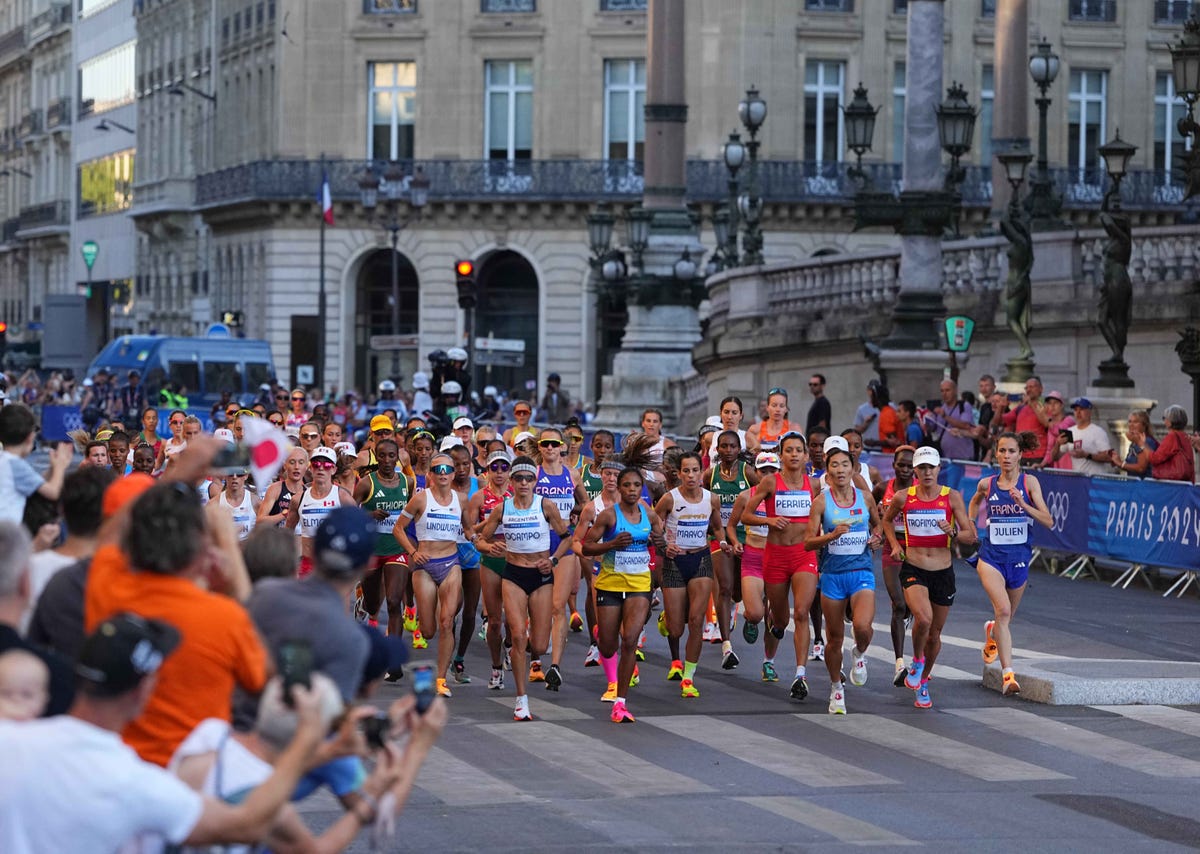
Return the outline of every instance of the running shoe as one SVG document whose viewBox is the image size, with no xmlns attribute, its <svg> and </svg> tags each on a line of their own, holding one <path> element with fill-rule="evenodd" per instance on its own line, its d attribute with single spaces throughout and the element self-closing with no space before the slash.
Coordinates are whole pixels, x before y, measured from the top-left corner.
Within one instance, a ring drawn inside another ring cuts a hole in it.
<svg viewBox="0 0 1200 854">
<path fill-rule="evenodd" d="M 505 645 L 503 655 L 503 668 L 508 671 L 512 671 L 511 656 L 511 647 Z"/>
<path fill-rule="evenodd" d="M 514 710 L 514 721 L 532 721 L 533 717 L 529 711 L 527 699 L 523 698 L 517 700 Z"/>
<path fill-rule="evenodd" d="M 373 629 L 378 629 L 379 625 L 378 620 L 376 616 L 368 616 L 367 621 L 367 625 Z"/>
<path fill-rule="evenodd" d="M 902 657 L 897 659 L 893 684 L 896 688 L 904 687 L 905 679 L 907 672 L 907 668 Z"/>
<path fill-rule="evenodd" d="M 809 659 L 813 661 L 824 661 L 824 655 L 825 649 L 823 641 L 818 640 L 812 644 Z"/>
<path fill-rule="evenodd" d="M 419 627 L 416 615 L 415 609 L 406 608 L 404 612 L 404 630 L 413 633 L 417 632 Z"/>
<path fill-rule="evenodd" d="M 681 698 L 697 698 L 701 695 L 699 691 L 695 686 L 693 680 L 689 679 L 683 679 L 681 683 Z"/>
<path fill-rule="evenodd" d="M 364 622 L 369 616 L 363 606 L 364 600 L 362 584 L 360 583 L 355 587 L 353 599 L 353 612 L 355 621 Z"/>
<path fill-rule="evenodd" d="M 611 720 L 615 723 L 628 723 L 635 722 L 635 718 L 627 709 L 623 702 L 617 702 L 614 698 L 614 703 L 611 713 Z"/>
<path fill-rule="evenodd" d="M 866 684 L 868 674 L 865 653 L 859 654 L 856 649 L 852 645 L 852 666 L 850 676 L 851 683 L 856 686 L 861 686 Z"/>
<path fill-rule="evenodd" d="M 652 610 L 661 607 L 661 600 L 659 594 L 656 589 L 653 593 L 650 606 Z"/>
<path fill-rule="evenodd" d="M 785 636 L 786 632 L 786 628 L 773 626 L 769 628 L 772 635 L 778 640 L 782 640 Z"/>
<path fill-rule="evenodd" d="M 839 686 L 832 688 L 828 709 L 829 714 L 838 715 L 844 715 L 847 713 L 844 695 L 844 690 Z"/>
<path fill-rule="evenodd" d="M 775 668 L 773 662 L 765 661 L 762 665 L 762 676 L 761 678 L 763 682 L 778 682 L 779 678 Z"/>
<path fill-rule="evenodd" d="M 731 650 L 724 654 L 722 662 L 722 669 L 727 670 L 735 669 L 739 665 L 740 661 L 735 652 Z"/>
<path fill-rule="evenodd" d="M 600 656 L 598 648 L 595 644 L 589 645 L 589 647 L 584 664 L 585 667 L 596 667 L 600 665 Z"/>
<path fill-rule="evenodd" d="M 606 691 L 602 695 L 601 702 L 611 703 L 615 702 L 618 694 L 616 681 L 608 683 Z"/>
<path fill-rule="evenodd" d="M 488 683 L 488 688 L 491 690 L 503 690 L 504 686 L 504 675 L 502 669 L 493 668 L 491 672 L 491 676 Z"/>
<path fill-rule="evenodd" d="M 1020 686 L 1016 679 L 1015 674 L 1011 672 L 1003 673 L 1002 691 L 1002 695 L 1016 694 L 1020 693 Z"/>
<path fill-rule="evenodd" d="M 640 680 L 639 669 L 635 663 L 635 666 L 629 683 L 629 687 L 635 687 L 639 684 Z"/>
<path fill-rule="evenodd" d="M 658 630 L 661 636 L 665 637 L 669 637 L 669 630 L 666 623 L 665 612 L 660 612 L 656 621 Z"/>
<path fill-rule="evenodd" d="M 729 632 L 732 633 L 736 629 L 737 621 L 737 610 L 735 605 L 732 611 L 729 627 Z"/>
<path fill-rule="evenodd" d="M 703 631 L 702 638 L 703 640 L 711 643 L 714 642 L 720 642 L 720 637 L 719 630 L 715 623 L 710 621 L 706 621 Z"/>
<path fill-rule="evenodd" d="M 928 686 L 928 680 L 922 680 L 916 692 L 916 698 L 913 706 L 918 708 L 927 709 L 933 706 Z"/>
<path fill-rule="evenodd" d="M 542 668 L 540 660 L 534 660 L 530 666 L 528 681 L 531 682 L 544 682 L 547 680 Z"/>
<path fill-rule="evenodd" d="M 452 695 L 451 691 L 447 685 L 445 678 L 437 678 L 436 683 L 436 693 L 440 696 L 447 697 L 451 697 Z"/>
<path fill-rule="evenodd" d="M 802 701 L 808 696 L 808 687 L 806 678 L 802 676 L 797 676 L 793 682 L 790 689 L 790 696 L 793 700 Z"/>
<path fill-rule="evenodd" d="M 385 681 L 393 683 L 399 681 L 403 678 L 403 669 L 399 665 L 394 671 L 388 671 L 385 675 Z"/>
<path fill-rule="evenodd" d="M 570 627 L 572 632 L 577 633 L 581 632 L 583 630 L 584 622 L 580 614 L 576 610 L 571 610 Z"/>
<path fill-rule="evenodd" d="M 908 670 L 904 680 L 904 685 L 913 691 L 918 690 L 922 683 L 922 676 L 924 668 L 924 661 L 919 662 L 914 660 Z"/>
<path fill-rule="evenodd" d="M 482 619 L 482 624 L 477 636 L 481 640 L 486 640 L 487 634 L 488 620 L 486 616 Z"/>
<path fill-rule="evenodd" d="M 982 651 L 982 657 L 985 664 L 991 664 L 998 658 L 998 645 L 993 636 L 994 621 L 990 620 L 985 622 L 985 642 Z"/>
<path fill-rule="evenodd" d="M 457 660 L 452 663 L 451 672 L 456 683 L 461 684 L 469 684 L 471 680 L 470 676 L 465 673 L 465 666 L 463 661 Z"/>
<path fill-rule="evenodd" d="M 641 662 L 645 661 L 645 653 L 640 647 L 635 650 L 635 657 L 637 661 Z"/>
<path fill-rule="evenodd" d="M 428 649 L 428 644 L 418 629 L 412 633 L 412 649 Z"/>
<path fill-rule="evenodd" d="M 913 620 L 913 616 L 912 611 L 906 608 L 904 619 L 904 624 L 906 632 L 911 630 L 911 625 Z"/>
<path fill-rule="evenodd" d="M 545 674 L 546 689 L 558 692 L 563 682 L 559 666 L 553 663 Z"/>
<path fill-rule="evenodd" d="M 683 679 L 683 666 L 681 660 L 673 660 L 668 670 L 666 679 L 669 681 L 679 681 Z"/>
<path fill-rule="evenodd" d="M 745 642 L 752 645 L 757 642 L 759 634 L 759 627 L 757 622 L 751 622 L 747 620 L 743 622 L 742 630 L 743 638 Z"/>
</svg>

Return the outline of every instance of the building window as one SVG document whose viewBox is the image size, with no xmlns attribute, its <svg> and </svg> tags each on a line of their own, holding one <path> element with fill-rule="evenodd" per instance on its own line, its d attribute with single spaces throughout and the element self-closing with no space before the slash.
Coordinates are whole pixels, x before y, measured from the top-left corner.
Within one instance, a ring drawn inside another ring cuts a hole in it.
<svg viewBox="0 0 1200 854">
<path fill-rule="evenodd" d="M 1182 164 L 1185 152 L 1191 150 L 1191 139 L 1182 137 L 1176 132 L 1177 122 L 1186 112 L 1186 108 L 1181 99 L 1176 96 L 1172 74 L 1168 72 L 1157 74 L 1154 104 L 1154 134 L 1153 167 L 1161 183 L 1170 184 L 1172 172 Z"/>
<path fill-rule="evenodd" d="M 906 63 L 897 61 L 894 68 L 894 79 L 892 91 L 892 123 L 893 136 L 892 143 L 893 151 L 892 158 L 894 162 L 902 163 L 904 159 L 906 84 Z"/>
<path fill-rule="evenodd" d="M 805 0 L 805 9 L 811 11 L 842 12 L 853 12 L 854 8 L 853 0 Z"/>
<path fill-rule="evenodd" d="M 995 18 L 996 6 L 996 0 L 981 0 L 980 7 L 980 17 L 986 19 Z"/>
<path fill-rule="evenodd" d="M 493 13 L 536 13 L 536 0 L 481 0 L 481 11 L 486 14 Z"/>
<path fill-rule="evenodd" d="M 648 0 L 600 0 L 600 11 L 605 12 L 646 12 L 648 8 Z"/>
<path fill-rule="evenodd" d="M 526 160 L 532 158 L 533 112 L 533 76 L 532 61 L 527 60 L 485 62 L 485 157 L 494 160 Z"/>
<path fill-rule="evenodd" d="M 1116 5 L 1115 0 L 1069 0 L 1069 19 L 1075 21 L 1102 22 L 1116 22 Z"/>
<path fill-rule="evenodd" d="M 80 116 L 102 112 L 133 101 L 136 93 L 135 84 L 135 67 L 136 41 L 130 41 L 105 53 L 82 62 L 79 67 Z"/>
<path fill-rule="evenodd" d="M 80 163 L 78 167 L 79 197 L 79 218 L 129 209 L 133 201 L 134 151 L 130 149 L 93 160 Z"/>
<path fill-rule="evenodd" d="M 1187 21 L 1196 7 L 1200 5 L 1193 0 L 1155 0 L 1154 7 L 1154 20 L 1155 24 L 1176 25 L 1181 25 Z"/>
<path fill-rule="evenodd" d="M 1068 114 L 1068 166 L 1073 170 L 1078 170 L 1082 179 L 1084 170 L 1099 167 L 1097 148 L 1103 143 L 1106 133 L 1106 107 L 1107 71 L 1073 70 L 1070 75 Z"/>
<path fill-rule="evenodd" d="M 805 160 L 817 162 L 840 162 L 842 158 L 843 138 L 842 112 L 844 63 L 817 60 L 807 62 L 805 84 Z"/>
<path fill-rule="evenodd" d="M 992 139 L 993 135 L 993 123 L 995 92 L 994 88 L 994 69 L 992 65 L 983 65 L 981 76 L 979 127 L 979 141 L 980 163 L 987 167 L 991 164 L 993 147 Z"/>
<path fill-rule="evenodd" d="M 642 161 L 645 135 L 644 110 L 646 89 L 645 60 L 605 60 L 605 96 L 604 155 L 606 159 Z"/>
<path fill-rule="evenodd" d="M 898 15 L 906 15 L 907 12 L 908 0 L 893 0 L 893 6 L 892 13 Z"/>
<path fill-rule="evenodd" d="M 417 10 L 417 0 L 363 0 L 364 14 L 415 14 Z"/>
<path fill-rule="evenodd" d="M 414 62 L 378 62 L 369 64 L 368 69 L 370 92 L 368 111 L 369 130 L 367 155 L 369 159 L 411 159 L 414 155 L 416 69 Z"/>
<path fill-rule="evenodd" d="M 118 0 L 79 0 L 79 14 L 81 18 L 87 17 L 96 13 L 115 4 Z"/>
</svg>

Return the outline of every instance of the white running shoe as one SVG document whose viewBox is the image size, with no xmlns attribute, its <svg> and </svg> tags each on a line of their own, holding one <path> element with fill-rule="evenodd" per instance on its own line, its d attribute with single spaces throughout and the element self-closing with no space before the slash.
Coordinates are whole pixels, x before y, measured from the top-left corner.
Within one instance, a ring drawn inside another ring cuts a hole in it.
<svg viewBox="0 0 1200 854">
<path fill-rule="evenodd" d="M 852 646 L 852 651 L 853 665 L 851 669 L 850 678 L 851 683 L 856 686 L 861 686 L 866 684 L 868 674 L 865 653 L 859 654 L 856 648 Z"/>
<path fill-rule="evenodd" d="M 706 621 L 703 632 L 702 639 L 706 642 L 711 642 L 720 638 L 719 629 L 715 623 Z"/>
<path fill-rule="evenodd" d="M 584 664 L 585 667 L 592 667 L 600 665 L 600 655 L 597 646 L 593 644 L 589 647 Z"/>
<path fill-rule="evenodd" d="M 829 714 L 835 714 L 846 715 L 846 707 L 843 686 L 839 685 L 833 685 L 831 692 L 828 710 Z"/>
<path fill-rule="evenodd" d="M 825 648 L 823 642 L 817 642 L 812 645 L 809 659 L 815 661 L 823 661 Z"/>
<path fill-rule="evenodd" d="M 503 670 L 493 669 L 488 684 L 488 688 L 491 690 L 502 690 L 504 687 L 504 674 Z"/>
<path fill-rule="evenodd" d="M 519 721 L 529 721 L 533 720 L 532 716 L 529 710 L 527 697 L 521 697 L 517 699 L 514 710 L 514 720 Z"/>
</svg>

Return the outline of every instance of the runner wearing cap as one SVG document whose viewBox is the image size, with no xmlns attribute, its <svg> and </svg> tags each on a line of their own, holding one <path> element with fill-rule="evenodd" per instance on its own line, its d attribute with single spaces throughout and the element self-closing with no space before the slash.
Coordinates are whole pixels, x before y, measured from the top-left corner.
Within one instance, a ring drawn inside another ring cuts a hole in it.
<svg viewBox="0 0 1200 854">
<path fill-rule="evenodd" d="M 232 518 L 239 541 L 244 541 L 255 527 L 259 502 L 256 494 L 246 488 L 247 481 L 250 473 L 248 466 L 236 472 L 229 472 L 224 475 L 223 488 L 216 501 L 208 502 L 205 511 L 211 515 L 218 512 L 227 514 Z"/>
<path fill-rule="evenodd" d="M 462 415 L 454 419 L 452 426 L 452 431 L 462 442 L 464 446 L 471 448 L 473 443 L 475 426 L 472 420 L 468 416 Z"/>
<path fill-rule="evenodd" d="M 714 460 L 709 455 L 715 453 L 716 438 L 721 431 L 718 416 L 712 416 L 698 430 L 696 451 L 700 454 L 705 468 L 709 468 Z"/>
<path fill-rule="evenodd" d="M 743 609 L 742 635 L 746 643 L 753 645 L 759 637 L 759 623 L 767 614 L 763 577 L 763 559 L 769 531 L 766 522 L 765 505 L 761 503 L 753 510 L 755 518 L 761 520 L 761 524 L 745 525 L 741 523 L 746 507 L 754 492 L 754 486 L 744 490 L 735 498 L 726 527 L 726 534 L 740 558 L 740 586 Z M 764 637 L 764 658 L 762 666 L 762 682 L 778 682 L 774 661 L 780 636 L 769 630 Z M 779 456 L 772 452 L 760 452 L 755 459 L 756 474 L 759 478 L 770 477 L 780 470 Z"/>
<path fill-rule="evenodd" d="M 717 452 L 717 463 L 710 468 L 705 479 L 706 485 L 720 501 L 722 528 L 727 531 L 733 516 L 733 505 L 738 495 L 757 484 L 760 480 L 759 473 L 739 458 L 743 441 L 735 430 L 723 430 L 717 436 L 714 445 Z M 714 541 L 711 546 L 717 591 L 716 611 L 722 642 L 723 668 L 732 669 L 737 663 L 737 656 L 733 651 L 729 636 L 730 627 L 735 610 L 735 600 L 739 599 L 740 559 L 741 549 L 736 547 L 727 553 Z M 735 519 L 736 535 L 729 538 L 731 544 L 745 543 L 745 529 Z M 733 404 L 726 404 L 723 409 L 732 408 Z"/>
<path fill-rule="evenodd" d="M 407 582 L 405 556 L 393 533 L 402 511 L 414 491 L 414 482 L 396 469 L 399 456 L 399 445 L 393 438 L 379 438 L 374 445 L 376 470 L 361 479 L 355 487 L 354 499 L 372 518 L 376 525 L 376 537 L 371 564 L 362 581 L 363 609 L 371 620 L 375 620 L 385 596 L 388 600 L 388 635 L 400 637 L 403 619 L 403 589 Z"/>
<path fill-rule="evenodd" d="M 360 477 L 364 477 L 377 469 L 378 463 L 374 450 L 377 443 L 383 439 L 395 439 L 395 426 L 391 419 L 384 415 L 374 415 L 369 423 L 370 433 L 357 457 L 356 464 Z M 398 457 L 397 462 L 397 468 L 407 473 L 411 473 L 411 467 L 409 455 L 398 443 L 397 448 Z"/>
<path fill-rule="evenodd" d="M 482 525 L 511 493 L 509 478 L 512 458 L 506 449 L 492 451 L 486 459 L 486 475 L 483 487 L 471 497 L 464 512 L 464 527 L 481 554 L 481 562 L 484 569 L 479 575 L 485 616 L 485 637 L 491 657 L 492 671 L 488 686 L 490 690 L 501 690 L 504 686 L 504 670 L 502 662 L 503 608 L 502 582 L 506 561 L 502 532 L 497 531 L 490 543 L 485 543 L 480 536 Z"/>
<path fill-rule="evenodd" d="M 310 467 L 312 474 L 312 484 L 303 491 L 299 500 L 290 500 L 286 526 L 299 532 L 301 547 L 299 576 L 303 577 L 310 573 L 313 567 L 313 537 L 324 518 L 336 507 L 354 505 L 353 496 L 345 489 L 334 484 L 333 477 L 337 464 L 337 455 L 330 447 L 318 446 L 310 455 Z"/>
<path fill-rule="evenodd" d="M 893 560 L 889 550 L 884 548 L 881 558 L 883 580 L 891 602 L 890 634 L 896 659 L 893 683 L 897 688 L 902 686 L 906 671 L 904 656 L 904 647 L 907 622 L 911 617 L 899 579 L 901 562 Z M 897 493 L 908 489 L 913 483 L 913 456 L 916 449 L 910 445 L 902 445 L 894 451 L 894 476 L 884 484 L 876 486 L 874 493 L 878 505 L 886 511 Z M 897 538 L 905 531 L 903 513 L 896 515 L 892 522 Z"/>
<path fill-rule="evenodd" d="M 913 658 L 903 684 L 916 692 L 915 706 L 930 709 L 932 703 L 928 686 L 931 671 L 941 647 L 941 634 L 956 592 L 951 543 L 956 539 L 962 543 L 973 543 L 977 538 L 975 526 L 969 519 L 961 495 L 956 491 L 937 482 L 941 459 L 935 447 L 921 447 L 916 450 L 913 460 L 917 483 L 896 494 L 884 514 L 883 525 L 893 560 L 902 561 L 900 580 L 908 607 L 913 615 Z M 904 513 L 905 544 L 901 547 L 893 523 L 897 516 Z"/>
<path fill-rule="evenodd" d="M 430 472 L 425 488 L 414 493 L 401 513 L 401 522 L 414 521 L 415 539 L 398 523 L 393 533 L 407 555 L 411 573 L 421 637 L 427 642 L 430 637 L 437 637 L 437 694 L 451 696 L 446 680 L 454 648 L 453 623 L 462 595 L 461 572 L 457 545 L 462 532 L 462 507 L 458 493 L 452 487 L 455 463 L 447 454 L 437 454 L 431 459 Z"/>
<path fill-rule="evenodd" d="M 504 431 L 503 439 L 509 447 L 515 449 L 518 434 L 529 432 L 534 439 L 537 435 L 536 429 L 530 426 L 530 420 L 532 416 L 532 409 L 530 404 L 523 400 L 518 400 L 513 407 L 513 414 L 516 424 Z"/>
<path fill-rule="evenodd" d="M 564 458 L 565 463 L 570 469 L 582 471 L 587 459 L 582 452 L 585 439 L 584 433 L 577 418 L 572 417 L 566 422 L 563 432 L 563 436 L 566 443 L 566 454 Z"/>
</svg>

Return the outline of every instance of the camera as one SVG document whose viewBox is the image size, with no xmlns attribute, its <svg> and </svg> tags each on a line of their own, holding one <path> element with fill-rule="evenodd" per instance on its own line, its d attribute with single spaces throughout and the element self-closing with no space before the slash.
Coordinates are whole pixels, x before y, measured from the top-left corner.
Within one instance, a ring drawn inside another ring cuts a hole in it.
<svg viewBox="0 0 1200 854">
<path fill-rule="evenodd" d="M 367 743 L 375 749 L 383 749 L 386 736 L 391 727 L 391 720 L 386 712 L 379 712 L 362 720 L 362 730 Z"/>
<path fill-rule="evenodd" d="M 307 640 L 297 640 L 283 642 L 278 649 L 278 669 L 283 682 L 283 694 L 285 703 L 289 706 L 293 706 L 292 687 L 300 685 L 307 689 L 311 689 L 311 677 L 313 665 L 313 656 L 311 646 Z"/>
</svg>

